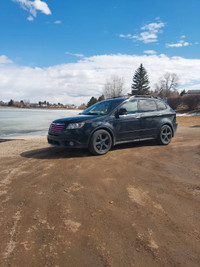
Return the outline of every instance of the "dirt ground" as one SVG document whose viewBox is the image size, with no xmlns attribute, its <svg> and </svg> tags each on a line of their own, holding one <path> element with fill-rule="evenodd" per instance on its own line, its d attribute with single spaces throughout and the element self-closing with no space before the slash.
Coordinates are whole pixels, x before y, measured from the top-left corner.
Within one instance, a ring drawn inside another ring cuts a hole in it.
<svg viewBox="0 0 200 267">
<path fill-rule="evenodd" d="M 28 267 L 61 266 L 73 267 L 124 266 L 147 267 L 162 266 L 200 266 L 200 116 L 196 117 L 178 117 L 179 127 L 174 139 L 168 146 L 159 146 L 152 142 L 135 143 L 117 146 L 106 155 L 97 157 L 91 155 L 85 150 L 70 151 L 49 146 L 46 141 L 46 137 L 35 137 L 19 140 L 0 142 L 0 266 Z"/>
</svg>

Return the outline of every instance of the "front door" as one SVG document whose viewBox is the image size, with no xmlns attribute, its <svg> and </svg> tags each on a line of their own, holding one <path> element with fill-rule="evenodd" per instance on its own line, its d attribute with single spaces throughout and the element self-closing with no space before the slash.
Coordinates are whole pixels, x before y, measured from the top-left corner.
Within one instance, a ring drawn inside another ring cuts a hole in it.
<svg viewBox="0 0 200 267">
<path fill-rule="evenodd" d="M 122 141 L 139 139 L 140 135 L 141 124 L 140 121 L 140 114 L 138 113 L 137 100 L 132 100 L 134 101 L 129 101 L 124 103 L 120 108 L 126 109 L 127 113 L 127 115 L 122 115 L 118 117 L 120 118 L 115 118 L 114 125 L 116 136 L 116 141 Z"/>
</svg>

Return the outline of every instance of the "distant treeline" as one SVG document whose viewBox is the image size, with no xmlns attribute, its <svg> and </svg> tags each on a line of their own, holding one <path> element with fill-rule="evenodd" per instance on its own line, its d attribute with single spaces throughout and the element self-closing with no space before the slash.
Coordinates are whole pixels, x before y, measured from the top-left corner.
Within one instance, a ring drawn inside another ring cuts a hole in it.
<svg viewBox="0 0 200 267">
<path fill-rule="evenodd" d="M 11 99 L 9 102 L 6 102 L 0 101 L 0 106 L 16 107 L 21 108 L 58 108 L 75 109 L 84 109 L 86 108 L 85 104 L 81 104 L 80 106 L 77 106 L 73 104 L 67 104 L 65 105 L 61 103 L 53 103 L 53 104 L 46 101 L 40 101 L 37 103 L 30 103 L 30 101 L 29 100 L 25 100 L 17 101 Z"/>
</svg>

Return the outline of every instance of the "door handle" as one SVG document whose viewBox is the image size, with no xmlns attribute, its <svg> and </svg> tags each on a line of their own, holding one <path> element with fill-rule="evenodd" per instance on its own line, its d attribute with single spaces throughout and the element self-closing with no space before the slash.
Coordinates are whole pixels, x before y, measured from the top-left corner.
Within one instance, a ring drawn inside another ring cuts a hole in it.
<svg viewBox="0 0 200 267">
<path fill-rule="evenodd" d="M 136 120 L 137 119 L 141 118 L 141 116 L 135 116 Z"/>
</svg>

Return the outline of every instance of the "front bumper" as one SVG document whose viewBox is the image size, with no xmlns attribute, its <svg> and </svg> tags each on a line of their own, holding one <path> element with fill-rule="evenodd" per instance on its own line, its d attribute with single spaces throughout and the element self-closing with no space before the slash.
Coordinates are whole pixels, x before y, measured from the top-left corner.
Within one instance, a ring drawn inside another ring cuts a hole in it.
<svg viewBox="0 0 200 267">
<path fill-rule="evenodd" d="M 65 133 L 59 133 L 59 134 L 52 131 L 49 131 L 47 138 L 48 143 L 55 146 L 70 148 L 87 148 L 88 146 L 88 138 L 86 138 L 83 134 L 78 132 L 74 130 L 73 132 L 69 131 L 68 133 L 64 132 Z"/>
</svg>

